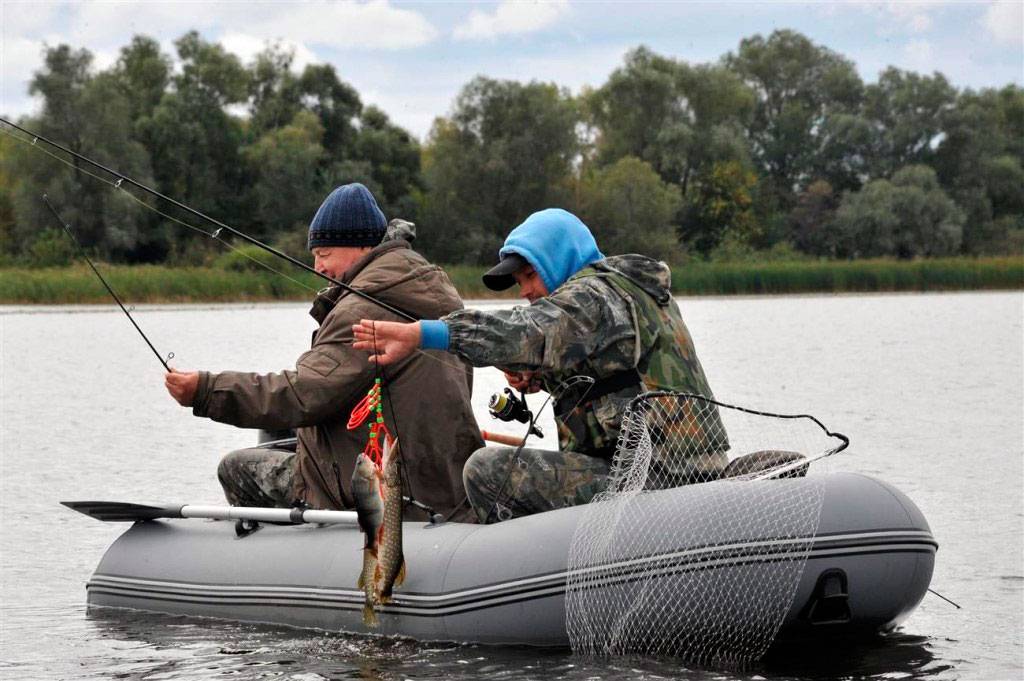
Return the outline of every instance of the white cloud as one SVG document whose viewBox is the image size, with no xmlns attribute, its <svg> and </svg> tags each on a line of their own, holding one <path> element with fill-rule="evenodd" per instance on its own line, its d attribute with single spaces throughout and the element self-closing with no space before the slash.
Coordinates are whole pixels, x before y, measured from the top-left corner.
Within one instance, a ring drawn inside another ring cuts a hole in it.
<svg viewBox="0 0 1024 681">
<path fill-rule="evenodd" d="M 1003 44 L 1018 45 L 1024 44 L 1024 4 L 1019 0 L 991 2 L 982 19 L 982 24 L 996 41 Z"/>
<path fill-rule="evenodd" d="M 256 37 L 248 34 L 232 32 L 223 35 L 219 41 L 226 50 L 238 56 L 245 63 L 249 63 L 258 54 L 263 51 L 270 45 L 275 43 L 285 50 L 290 50 L 294 55 L 292 70 L 299 73 L 309 64 L 318 62 L 316 55 L 307 47 L 303 44 L 287 40 L 273 40 Z"/>
<path fill-rule="evenodd" d="M 884 2 L 869 0 L 865 2 L 856 2 L 848 3 L 849 6 L 858 6 L 879 14 L 879 19 L 884 23 L 879 27 L 879 31 L 883 36 L 897 32 L 907 32 L 919 34 L 929 31 L 933 25 L 932 15 L 944 5 L 950 4 L 942 0 L 908 0 Z M 847 6 L 842 3 L 829 3 L 828 6 L 832 11 Z"/>
<path fill-rule="evenodd" d="M 2 70 L 2 84 L 0 84 L 0 113 L 12 115 L 23 113 L 31 107 L 32 99 L 28 94 L 28 86 L 34 71 L 39 66 L 44 46 L 42 41 L 17 37 L 13 38 L 4 36 L 0 58 L 0 70 Z"/>
<path fill-rule="evenodd" d="M 492 13 L 473 10 L 466 21 L 453 28 L 453 37 L 457 40 L 471 40 L 492 39 L 502 35 L 511 35 L 531 33 L 548 27 L 557 22 L 570 9 L 567 0 L 520 2 L 513 0 L 503 0 Z"/>
<path fill-rule="evenodd" d="M 352 2 L 330 2 L 320 0 L 313 2 L 274 4 L 275 12 L 248 23 L 246 32 L 263 38 L 274 38 L 284 36 L 301 43 L 324 45 L 338 50 L 367 49 L 399 50 L 420 47 L 436 39 L 440 33 L 427 19 L 417 12 L 392 6 L 388 0 L 372 0 L 366 3 Z"/>
<path fill-rule="evenodd" d="M 261 3 L 221 2 L 206 3 L 161 1 L 147 2 L 116 2 L 109 0 L 85 0 L 67 3 L 25 3 L 2 0 L 8 6 L 5 33 L 40 38 L 40 33 L 55 26 L 64 26 L 60 40 L 92 48 L 125 41 L 125 35 L 143 34 L 161 38 L 169 36 L 177 37 L 193 28 L 208 36 L 222 32 L 227 27 L 244 27 L 244 33 L 260 39 L 286 38 L 297 44 L 322 44 L 337 49 L 400 49 L 423 46 L 435 39 L 440 33 L 417 11 L 392 6 L 389 0 L 371 0 L 367 2 L 317 0 L 302 2 L 265 2 Z"/>
<path fill-rule="evenodd" d="M 935 68 L 934 50 L 930 42 L 926 40 L 915 40 L 906 44 L 903 50 L 906 64 L 913 70 L 926 73 L 933 71 Z"/>
</svg>

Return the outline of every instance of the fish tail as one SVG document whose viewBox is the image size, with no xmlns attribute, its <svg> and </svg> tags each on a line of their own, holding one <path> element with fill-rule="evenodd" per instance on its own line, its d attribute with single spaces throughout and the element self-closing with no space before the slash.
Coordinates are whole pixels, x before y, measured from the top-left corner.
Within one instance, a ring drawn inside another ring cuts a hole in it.
<svg viewBox="0 0 1024 681">
<path fill-rule="evenodd" d="M 366 602 L 363 607 L 362 613 L 364 625 L 370 628 L 375 628 L 379 626 L 379 621 L 372 605 Z"/>
<path fill-rule="evenodd" d="M 403 558 L 398 572 L 393 581 L 382 589 L 378 589 L 376 596 L 379 602 L 383 604 L 392 602 L 392 596 L 393 588 L 403 584 L 406 576 L 406 564 Z"/>
</svg>

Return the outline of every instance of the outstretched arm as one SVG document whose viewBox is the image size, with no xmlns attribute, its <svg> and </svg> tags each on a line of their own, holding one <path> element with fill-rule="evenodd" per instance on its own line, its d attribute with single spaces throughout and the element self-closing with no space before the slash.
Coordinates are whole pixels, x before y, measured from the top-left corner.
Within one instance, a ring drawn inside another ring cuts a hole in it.
<svg viewBox="0 0 1024 681">
<path fill-rule="evenodd" d="M 444 350 L 456 354 L 475 366 L 495 366 L 508 371 L 571 370 L 585 362 L 588 358 L 614 344 L 622 344 L 622 368 L 634 367 L 636 359 L 634 320 L 629 305 L 598 282 L 580 281 L 571 284 L 529 306 L 520 306 L 504 310 L 485 311 L 468 309 L 454 312 L 437 321 L 424 321 L 408 324 L 364 320 L 353 326 L 354 347 L 372 354 L 371 361 L 386 364 L 405 358 L 418 348 Z"/>
</svg>

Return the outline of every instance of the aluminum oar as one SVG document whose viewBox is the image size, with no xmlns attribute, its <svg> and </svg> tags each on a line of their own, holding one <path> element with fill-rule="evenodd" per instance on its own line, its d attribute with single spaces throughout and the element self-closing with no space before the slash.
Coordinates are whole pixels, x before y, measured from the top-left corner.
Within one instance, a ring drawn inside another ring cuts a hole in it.
<svg viewBox="0 0 1024 681">
<path fill-rule="evenodd" d="M 197 518 L 223 520 L 244 520 L 262 522 L 302 524 L 357 524 L 357 514 L 353 511 L 331 511 L 327 510 L 222 506 L 210 505 L 162 505 L 106 501 L 61 501 L 64 506 L 105 522 L 127 522 L 144 521 L 162 518 Z"/>
</svg>

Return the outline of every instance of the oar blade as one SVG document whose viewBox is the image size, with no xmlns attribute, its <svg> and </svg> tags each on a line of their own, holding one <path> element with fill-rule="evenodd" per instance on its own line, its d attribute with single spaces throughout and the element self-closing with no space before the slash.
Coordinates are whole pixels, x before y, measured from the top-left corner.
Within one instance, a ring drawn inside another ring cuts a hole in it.
<svg viewBox="0 0 1024 681">
<path fill-rule="evenodd" d="M 61 501 L 62 505 L 104 522 L 130 522 L 151 520 L 159 518 L 175 518 L 180 517 L 180 507 L 167 507 L 127 502 L 105 501 Z"/>
</svg>

